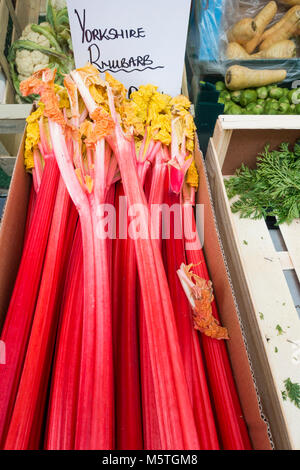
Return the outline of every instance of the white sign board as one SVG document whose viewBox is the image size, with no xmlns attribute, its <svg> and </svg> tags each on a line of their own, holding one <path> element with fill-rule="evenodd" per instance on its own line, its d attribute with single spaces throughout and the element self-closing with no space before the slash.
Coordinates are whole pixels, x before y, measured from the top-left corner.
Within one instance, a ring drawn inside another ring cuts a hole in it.
<svg viewBox="0 0 300 470">
<path fill-rule="evenodd" d="M 191 0 L 67 0 L 76 67 L 82 67 L 89 61 L 98 68 L 100 72 L 108 71 L 125 85 L 128 89 L 151 83 L 158 86 L 160 90 L 173 96 L 180 94 Z"/>
</svg>

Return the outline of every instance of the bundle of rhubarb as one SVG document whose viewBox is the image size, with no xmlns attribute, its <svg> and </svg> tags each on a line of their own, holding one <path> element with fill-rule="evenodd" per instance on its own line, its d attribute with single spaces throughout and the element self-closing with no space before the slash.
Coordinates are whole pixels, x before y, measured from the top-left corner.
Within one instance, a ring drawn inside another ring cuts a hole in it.
<svg viewBox="0 0 300 470">
<path fill-rule="evenodd" d="M 0 367 L 0 440 L 2 449 L 250 449 L 251 445 L 235 385 L 225 343 L 228 338 L 227 328 L 221 326 L 201 244 L 197 234 L 193 207 L 199 179 L 193 155 L 195 129 L 188 100 L 182 96 L 174 98 L 158 92 L 154 85 L 142 86 L 128 98 L 124 86 L 107 73 L 104 81 L 94 66 L 88 65 L 65 76 L 64 87 L 55 84 L 55 72 L 45 68 L 21 83 L 20 89 L 24 96 L 35 94 L 41 97 L 36 109 L 28 118 L 25 147 L 25 166 L 33 175 L 22 258 L 1 337 L 6 345 L 6 364 Z"/>
</svg>

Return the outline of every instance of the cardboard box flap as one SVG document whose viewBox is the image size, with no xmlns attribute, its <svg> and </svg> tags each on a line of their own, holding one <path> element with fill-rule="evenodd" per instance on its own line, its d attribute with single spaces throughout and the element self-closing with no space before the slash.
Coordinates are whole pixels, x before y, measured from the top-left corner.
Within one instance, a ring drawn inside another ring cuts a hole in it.
<svg viewBox="0 0 300 470">
<path fill-rule="evenodd" d="M 25 135 L 22 141 L 16 162 L 2 222 L 0 233 L 0 332 L 2 327 L 3 321 L 8 308 L 10 299 L 17 274 L 22 254 L 29 193 L 31 182 L 31 177 L 24 171 L 24 155 L 23 151 L 25 138 Z"/>
<path fill-rule="evenodd" d="M 221 243 L 211 199 L 211 194 L 208 184 L 208 180 L 202 154 L 197 144 L 195 153 L 195 157 L 200 177 L 200 184 L 197 196 L 197 203 L 204 204 L 204 219 L 205 223 L 204 232 L 204 248 L 206 261 L 214 289 L 216 299 L 222 324 L 228 328 L 230 339 L 226 343 L 239 396 L 242 408 L 254 449 L 259 450 L 271 450 L 270 433 L 266 418 L 263 416 L 259 396 L 255 385 L 254 378 L 246 348 L 246 341 L 242 331 L 242 324 L 240 318 L 236 301 L 233 292 L 230 277 Z"/>
</svg>

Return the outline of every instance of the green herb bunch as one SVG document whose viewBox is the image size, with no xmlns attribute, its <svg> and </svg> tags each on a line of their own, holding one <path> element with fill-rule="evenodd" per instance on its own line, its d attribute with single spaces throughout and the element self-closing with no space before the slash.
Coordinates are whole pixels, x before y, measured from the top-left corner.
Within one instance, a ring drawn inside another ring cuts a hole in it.
<svg viewBox="0 0 300 470">
<path fill-rule="evenodd" d="M 238 196 L 238 200 L 233 203 L 231 207 L 233 213 L 240 213 L 240 218 L 246 218 L 259 219 L 268 216 L 275 216 L 279 225 L 285 222 L 290 223 L 295 219 L 300 217 L 300 141 L 295 144 L 293 151 L 289 151 L 289 143 L 282 143 L 278 150 L 270 151 L 270 146 L 266 146 L 264 152 L 257 157 L 257 169 L 251 169 L 242 164 L 241 168 L 237 170 L 235 176 L 228 179 L 225 183 L 229 199 Z"/>
<path fill-rule="evenodd" d="M 300 384 L 298 383 L 293 383 L 290 378 L 289 378 L 284 381 L 285 389 L 282 393 L 282 396 L 284 400 L 288 400 L 286 399 L 289 398 L 291 402 L 295 404 L 296 407 L 300 408 Z"/>
</svg>

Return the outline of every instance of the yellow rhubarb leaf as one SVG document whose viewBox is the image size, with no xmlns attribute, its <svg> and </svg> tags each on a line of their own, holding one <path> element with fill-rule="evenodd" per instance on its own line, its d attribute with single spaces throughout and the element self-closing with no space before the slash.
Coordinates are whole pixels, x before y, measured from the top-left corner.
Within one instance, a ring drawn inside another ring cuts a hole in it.
<svg viewBox="0 0 300 470">
<path fill-rule="evenodd" d="M 196 165 L 194 159 L 187 172 L 186 181 L 187 185 L 188 184 L 197 190 L 198 189 L 199 181 L 199 177 Z"/>
<path fill-rule="evenodd" d="M 97 105 L 104 107 L 107 112 L 109 109 L 108 102 L 108 98 L 106 88 L 103 87 L 96 84 L 91 84 L 89 88 L 90 93 Z"/>
<path fill-rule="evenodd" d="M 145 126 L 139 115 L 137 106 L 134 102 L 126 100 L 122 105 L 120 109 L 120 113 L 122 120 L 122 124 L 125 132 L 132 132 L 134 136 L 143 136 L 145 131 Z"/>
<path fill-rule="evenodd" d="M 60 86 L 56 84 L 54 85 L 55 93 L 58 95 L 59 99 L 59 105 L 60 109 L 67 108 L 65 109 L 70 109 L 70 104 L 68 94 L 66 88 Z"/>
<path fill-rule="evenodd" d="M 148 122 L 148 115 L 150 102 L 152 98 L 154 93 L 156 92 L 157 88 L 156 86 L 150 84 L 148 85 L 144 85 L 140 86 L 139 90 L 132 93 L 131 96 L 132 101 L 136 104 L 137 108 L 138 109 L 137 114 L 140 120 L 145 123 Z"/>
<path fill-rule="evenodd" d="M 158 114 L 153 120 L 148 128 L 149 134 L 152 139 L 156 141 L 160 141 L 162 143 L 166 145 L 170 145 L 172 140 L 171 133 L 171 120 L 170 115 Z"/>
<path fill-rule="evenodd" d="M 27 121 L 26 134 L 25 145 L 24 160 L 24 164 L 27 172 L 34 168 L 34 163 L 33 150 L 38 144 L 40 140 L 40 134 L 38 120 L 43 116 L 44 108 L 44 104 L 40 101 L 37 109 L 30 114 L 26 120 Z"/>
<path fill-rule="evenodd" d="M 186 114 L 187 111 L 189 111 L 191 104 L 189 100 L 183 95 L 179 95 L 171 99 L 172 112 L 173 114 L 178 115 Z"/>
</svg>

